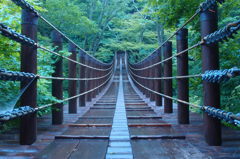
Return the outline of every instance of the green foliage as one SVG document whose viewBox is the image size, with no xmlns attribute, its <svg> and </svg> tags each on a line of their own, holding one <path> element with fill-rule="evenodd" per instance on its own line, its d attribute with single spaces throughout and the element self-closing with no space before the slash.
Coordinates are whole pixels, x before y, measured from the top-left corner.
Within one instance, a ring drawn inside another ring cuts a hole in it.
<svg viewBox="0 0 240 159">
<path fill-rule="evenodd" d="M 189 18 L 194 14 L 202 0 L 190 1 L 192 0 L 150 0 L 144 10 L 145 14 L 150 14 L 166 27 L 165 32 L 169 30 L 174 30 L 185 22 Z M 221 105 L 222 109 L 236 113 L 240 112 L 239 104 L 240 90 L 240 83 L 239 78 L 235 78 L 225 83 L 221 84 Z M 239 52 L 240 54 L 239 43 L 240 36 L 238 33 L 234 39 L 220 45 L 220 69 L 228 69 L 236 66 L 239 67 L 240 65 L 240 59 Z M 240 1 L 230 0 L 232 1 L 226 1 L 223 5 L 219 5 L 219 27 L 223 27 L 227 24 L 234 21 L 239 20 L 240 16 L 240 12 L 239 8 L 240 4 Z M 202 104 L 202 80 L 193 78 L 195 79 L 190 79 L 190 102 L 197 104 Z M 189 62 L 190 66 L 189 70 L 190 74 L 197 74 L 201 73 L 201 49 L 194 49 L 196 50 L 190 51 L 189 56 L 195 61 Z M 200 40 L 199 21 L 195 20 L 186 27 L 189 29 L 189 46 L 191 46 Z M 196 17 L 197 20 L 200 17 Z M 175 88 L 177 87 L 175 84 Z"/>
<path fill-rule="evenodd" d="M 88 52 L 104 62 L 110 62 L 115 53 L 129 52 L 131 63 L 138 62 L 147 56 L 153 51 L 180 26 L 189 18 L 194 14 L 203 0 L 125 0 L 86 0 L 82 1 L 74 0 L 49 0 L 45 1 L 35 0 L 28 0 L 44 17 Z M 19 72 L 20 69 L 20 45 L 0 35 L 0 67 Z M 239 106 L 240 88 L 239 78 L 235 78 L 221 85 L 221 100 L 223 109 L 238 113 L 240 110 Z M 220 66 L 222 69 L 240 66 L 240 54 L 239 43 L 240 35 L 238 34 L 235 39 L 220 45 Z M 19 32 L 21 31 L 21 9 L 11 2 L 11 0 L 0 0 L 0 21 Z M 240 1 L 230 0 L 219 6 L 219 26 L 222 27 L 228 23 L 240 19 L 240 9 L 239 11 Z M 38 74 L 44 76 L 51 76 L 54 68 L 51 66 L 60 57 L 55 57 L 44 51 L 38 50 Z M 19 93 L 19 82 L 6 82 L 0 81 L 0 104 L 10 101 Z M 47 80 L 38 80 L 38 105 L 50 103 L 59 101 L 51 96 L 51 81 Z M 38 34 L 38 42 L 53 51 L 50 34 L 53 29 L 43 21 L 39 19 Z M 202 104 L 202 81 L 198 78 L 190 79 L 190 102 L 197 104 Z M 197 74 L 201 73 L 201 49 L 199 48 L 189 52 L 189 57 L 195 61 L 189 61 L 189 74 Z M 186 27 L 189 29 L 189 47 L 200 40 L 200 31 L 198 17 Z M 65 56 L 69 56 L 67 40 L 63 40 L 63 50 L 59 53 Z M 67 61 L 64 59 L 64 77 L 68 76 Z M 64 96 L 67 97 L 67 82 L 64 82 Z M 173 72 L 176 76 L 176 60 L 173 60 Z M 172 39 L 173 43 L 173 50 L 176 54 L 176 40 Z M 41 115 L 52 111 L 48 109 L 38 113 Z M 176 80 L 173 88 L 177 87 Z M 176 90 L 174 94 L 176 97 Z"/>
</svg>

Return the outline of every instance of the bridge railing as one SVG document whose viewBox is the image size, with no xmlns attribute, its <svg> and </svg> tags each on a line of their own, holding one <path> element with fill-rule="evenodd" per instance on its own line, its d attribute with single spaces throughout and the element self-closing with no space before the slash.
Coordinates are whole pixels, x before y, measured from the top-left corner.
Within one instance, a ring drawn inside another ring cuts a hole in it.
<svg viewBox="0 0 240 159">
<path fill-rule="evenodd" d="M 128 62 L 127 61 L 129 77 L 142 93 L 152 101 L 156 101 L 156 106 L 160 106 L 164 105 L 164 113 L 173 113 L 173 101 L 177 101 L 178 115 L 178 124 L 189 124 L 189 107 L 194 107 L 203 111 L 204 113 L 204 133 L 206 141 L 209 145 L 221 145 L 221 120 L 222 120 L 235 125 L 240 125 L 240 116 L 220 109 L 220 94 L 219 83 L 228 81 L 229 79 L 240 75 L 240 68 L 235 67 L 223 70 L 219 70 L 219 51 L 218 42 L 226 42 L 229 38 L 233 38 L 233 36 L 240 28 L 240 20 L 227 25 L 223 28 L 217 30 L 218 22 L 218 13 L 217 11 L 218 3 L 223 3 L 223 0 L 207 0 L 202 3 L 196 13 L 179 28 L 158 48 L 143 60 L 135 64 Z M 195 104 L 189 102 L 189 78 L 202 78 L 203 82 L 203 106 Z M 188 62 L 189 58 L 188 55 L 189 50 L 202 46 L 202 73 L 193 75 L 189 75 L 188 70 L 189 65 Z M 201 32 L 201 36 L 202 40 L 192 46 L 188 47 L 188 30 L 184 27 L 198 16 L 200 14 Z M 172 55 L 172 43 L 170 40 L 176 35 L 177 53 Z M 177 79 L 177 98 L 173 98 L 173 91 L 172 80 Z M 177 76 L 173 76 L 173 64 L 172 59 L 177 58 Z M 160 59 L 162 54 L 164 59 Z M 163 104 L 162 98 L 164 98 L 164 102 Z"/>
<path fill-rule="evenodd" d="M 12 119 L 20 117 L 20 144 L 27 145 L 35 142 L 37 135 L 37 111 L 43 110 L 50 107 L 52 111 L 52 124 L 62 124 L 64 119 L 63 106 L 63 102 L 68 102 L 69 109 L 69 113 L 77 113 L 77 105 L 81 106 L 85 106 L 87 102 L 93 101 L 96 97 L 106 86 L 112 78 L 115 71 L 115 59 L 114 57 L 111 63 L 104 63 L 98 60 L 94 57 L 90 55 L 80 47 L 72 40 L 47 20 L 29 4 L 24 0 L 12 0 L 14 3 L 22 8 L 22 33 L 18 33 L 2 23 L 0 23 L 0 34 L 21 44 L 21 71 L 17 72 L 4 69 L 5 68 L 0 69 L 0 80 L 9 81 L 21 81 L 21 91 L 17 98 L 20 98 L 21 107 L 8 111 L 3 114 L 0 114 L 0 122 L 6 122 Z M 38 75 L 37 72 L 37 53 L 38 49 L 50 53 L 55 61 L 53 65 L 54 69 L 53 75 L 49 77 Z M 43 79 L 48 80 L 52 80 L 52 94 L 57 100 L 56 102 L 52 102 L 48 104 L 42 105 L 37 105 L 37 81 Z M 37 42 L 37 30 L 38 19 L 42 20 L 53 29 L 51 33 L 52 43 L 54 50 L 48 48 L 42 45 Z M 63 47 L 63 39 L 69 41 L 69 52 L 72 54 L 68 57 L 63 55 L 58 51 L 61 51 Z M 68 98 L 63 99 L 63 81 L 69 81 L 68 90 Z M 63 60 L 68 60 L 68 77 L 63 77 Z M 79 82 L 79 90 L 77 90 L 77 82 Z"/>
</svg>

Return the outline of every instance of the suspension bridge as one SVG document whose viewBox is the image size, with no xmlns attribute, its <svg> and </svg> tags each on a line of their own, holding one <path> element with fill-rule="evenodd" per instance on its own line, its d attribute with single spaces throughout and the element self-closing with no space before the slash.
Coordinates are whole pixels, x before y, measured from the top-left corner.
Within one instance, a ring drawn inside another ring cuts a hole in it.
<svg viewBox="0 0 240 159">
<path fill-rule="evenodd" d="M 22 33 L 17 32 L 2 22 L 0 24 L 0 34 L 12 40 L 21 44 L 21 70 L 17 72 L 0 68 L 0 80 L 21 82 L 21 88 L 16 100 L 20 99 L 20 106 L 0 113 L 0 125 L 18 118 L 20 122 L 20 127 L 0 135 L 0 158 L 48 158 L 59 159 L 72 158 L 95 159 L 115 159 L 126 159 L 193 158 L 240 158 L 240 139 L 239 130 L 224 126 L 220 123 L 223 121 L 234 126 L 240 126 L 240 115 L 221 109 L 220 104 L 220 84 L 224 82 L 231 82 L 230 78 L 237 78 L 240 74 L 240 69 L 234 66 L 228 69 L 219 70 L 219 54 L 218 42 L 227 42 L 240 28 L 240 20 L 233 22 L 222 28 L 218 29 L 217 7 L 219 3 L 224 5 L 224 0 L 207 0 L 201 4 L 194 15 L 190 18 L 163 43 L 147 57 L 138 63 L 130 63 L 128 53 L 116 53 L 111 63 L 104 63 L 89 54 L 78 45 L 24 0 L 11 0 L 22 9 Z M 39 49 L 53 55 L 56 60 L 54 64 L 54 73 L 50 77 L 37 74 L 37 53 Z M 56 97 L 57 101 L 46 104 L 37 103 L 37 82 L 42 79 L 52 81 L 52 96 Z M 189 78 L 197 78 L 203 80 L 203 105 L 199 105 L 189 102 Z M 52 28 L 51 38 L 54 50 L 47 48 L 37 42 L 37 25 L 39 18 Z M 202 67 L 199 74 L 190 75 L 188 71 L 189 65 L 189 51 L 199 47 L 202 47 Z M 188 30 L 186 26 L 194 19 L 200 16 L 201 40 L 193 46 L 188 45 Z M 70 56 L 65 56 L 60 53 L 63 47 L 63 40 L 69 41 Z M 63 98 L 63 81 L 68 81 L 68 98 Z M 51 108 L 51 114 L 38 117 L 36 113 Z M 173 59 L 177 60 L 177 76 L 173 75 Z M 173 97 L 173 80 L 177 80 L 177 95 Z M 177 52 L 173 54 L 173 39 L 176 35 Z M 63 67 L 68 67 L 68 77 L 63 77 Z M 201 114 L 191 112 L 190 107 L 197 109 Z M 68 61 L 68 66 L 63 66 L 63 60 Z"/>
</svg>

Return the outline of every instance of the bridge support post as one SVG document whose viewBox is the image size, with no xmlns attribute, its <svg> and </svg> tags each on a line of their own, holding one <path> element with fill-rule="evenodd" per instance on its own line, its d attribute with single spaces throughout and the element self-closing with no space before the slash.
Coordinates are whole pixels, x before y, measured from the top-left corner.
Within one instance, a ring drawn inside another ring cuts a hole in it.
<svg viewBox="0 0 240 159">
<path fill-rule="evenodd" d="M 80 94 L 84 92 L 85 92 L 86 88 L 86 81 L 80 80 L 79 83 L 79 89 L 80 87 L 79 94 Z M 86 106 L 86 95 L 83 95 L 79 97 L 79 106 L 82 107 Z M 86 56 L 82 50 L 81 49 L 79 53 L 80 61 L 81 63 L 86 64 L 86 61 L 85 56 Z M 80 66 L 80 78 L 86 78 L 86 67 L 82 66 Z"/>
<path fill-rule="evenodd" d="M 56 125 L 58 124 L 62 124 L 63 122 L 63 103 L 57 103 L 59 104 L 54 104 L 52 108 L 52 124 Z M 63 99 L 63 87 L 62 83 L 64 83 L 60 80 L 52 80 L 52 95 L 58 99 L 61 100 Z M 62 77 L 63 73 L 63 70 L 62 65 L 63 61 L 61 57 L 59 57 L 53 56 L 53 59 L 57 61 L 53 64 L 54 68 L 54 73 L 51 75 L 54 77 Z M 54 48 L 55 47 L 56 47 L 55 51 L 57 52 L 61 50 L 62 50 L 62 36 L 56 31 L 54 29 L 51 33 L 52 40 Z"/>
<path fill-rule="evenodd" d="M 20 118 L 20 144 L 23 145 L 29 145 L 33 144 L 36 140 L 37 134 L 37 126 L 36 113 L 33 113 Z M 22 44 L 21 47 L 21 71 L 23 72 L 27 72 L 36 74 L 37 72 L 37 49 L 38 48 L 29 46 Z M 37 17 L 32 13 L 28 11 L 23 9 L 22 12 L 22 34 L 36 41 L 37 41 L 37 29 L 38 17 Z M 34 81 L 31 85 L 26 91 L 21 98 L 21 105 L 24 106 L 30 106 L 34 108 L 36 108 L 37 104 L 36 102 L 37 98 L 37 81 Z M 21 82 L 21 88 L 24 88 L 29 83 L 27 82 Z"/>
<path fill-rule="evenodd" d="M 143 76 L 148 77 L 150 76 L 150 70 L 149 69 L 142 71 L 146 74 Z M 149 80 L 144 79 L 145 83 L 146 83 L 146 87 L 150 88 L 150 84 Z M 146 67 L 150 65 L 151 65 L 149 58 L 146 60 L 145 67 Z M 147 90 L 146 91 L 146 97 L 149 98 L 150 98 L 150 96 L 151 92 Z"/>
<path fill-rule="evenodd" d="M 168 96 L 172 97 L 172 79 L 165 79 L 164 82 L 164 94 Z M 172 77 L 172 59 L 169 60 L 165 62 L 164 63 L 164 77 Z M 168 98 L 164 98 L 164 112 L 167 113 L 172 113 L 173 111 L 173 104 L 172 100 Z M 164 59 L 166 59 L 172 56 L 172 42 L 170 42 L 168 41 L 164 46 Z"/>
<path fill-rule="evenodd" d="M 178 99 L 181 100 L 189 102 L 189 79 L 187 78 L 182 78 L 177 80 L 177 84 L 178 88 L 177 87 L 178 95 Z M 184 53 L 184 54 L 177 56 L 177 75 L 180 76 L 187 76 L 188 74 L 188 52 Z M 188 47 L 188 30 L 186 29 L 181 29 L 177 34 L 177 52 L 180 52 L 187 49 Z M 189 105 L 178 102 L 178 123 L 181 124 L 189 124 Z"/>
<path fill-rule="evenodd" d="M 98 76 L 97 75 L 98 71 L 97 70 L 93 70 L 93 78 L 97 78 Z M 97 87 L 97 82 L 96 84 L 97 80 L 93 80 L 93 88 Z M 97 95 L 97 90 L 94 90 L 93 92 L 93 96 L 91 97 L 95 98 Z M 95 61 L 93 61 L 93 65 L 94 67 L 98 67 L 99 69 L 97 62 Z"/>
<path fill-rule="evenodd" d="M 86 72 L 86 76 L 87 78 L 91 78 L 92 74 L 92 69 L 88 68 L 86 69 L 87 71 Z M 87 83 L 86 86 L 88 92 L 91 88 L 91 81 L 89 80 L 85 82 Z M 86 57 L 86 61 L 88 66 L 93 66 L 91 64 L 91 60 L 87 55 Z M 86 94 L 86 99 L 89 103 L 91 100 L 91 93 L 92 92 Z"/>
<path fill-rule="evenodd" d="M 213 146 L 217 146 L 221 145 L 221 123 L 219 119 L 208 116 L 207 113 L 204 113 L 204 132 L 206 141 L 209 145 Z M 202 45 L 202 71 L 219 69 L 219 51 L 218 44 L 213 44 L 209 45 Z M 218 26 L 217 6 L 214 8 L 201 13 L 200 15 L 201 27 L 201 34 L 202 38 L 211 33 L 217 30 Z M 204 104 L 206 106 L 211 106 L 216 108 L 220 108 L 220 91 L 219 84 L 205 82 L 204 80 L 203 84 Z"/>
<path fill-rule="evenodd" d="M 148 82 L 150 85 L 150 87 L 148 87 L 152 90 L 155 90 L 155 86 L 154 83 L 155 85 L 155 80 L 148 80 Z M 151 56 L 150 61 L 150 65 L 154 64 L 156 61 L 156 53 L 155 53 Z M 150 74 L 149 77 L 155 77 L 155 67 L 157 66 L 150 68 L 149 73 Z M 150 93 L 150 101 L 155 101 L 155 93 L 151 92 Z"/>
<path fill-rule="evenodd" d="M 98 81 L 98 85 L 102 84 L 102 81 L 105 79 L 103 78 L 99 80 Z M 102 71 L 98 71 L 99 76 L 103 76 L 104 75 Z M 102 91 L 102 87 L 101 86 L 98 90 L 100 93 Z M 100 65 L 99 69 L 100 67 L 102 70 L 103 66 Z"/>
<path fill-rule="evenodd" d="M 162 74 L 162 65 L 160 64 L 156 66 L 155 69 L 155 73 L 156 77 L 163 77 L 161 76 Z M 162 83 L 161 85 L 162 80 L 155 80 L 155 84 L 156 90 L 157 92 L 162 93 L 161 89 L 162 85 Z M 162 96 L 156 94 L 155 100 L 156 102 L 156 106 L 162 106 Z M 157 49 L 156 53 L 157 52 L 156 62 L 160 62 L 161 60 L 161 49 Z"/>
<path fill-rule="evenodd" d="M 145 90 L 141 87 L 134 81 L 135 84 L 142 93 L 143 94 L 145 95 Z M 131 70 L 136 74 L 142 76 L 143 74 L 143 72 L 139 70 Z M 140 77 L 135 77 L 136 79 L 139 83 L 144 84 L 144 79 L 138 78 Z M 138 68 L 136 69 L 140 68 L 139 65 L 136 65 L 135 68 Z M 133 65 L 132 66 L 133 68 Z"/>
<path fill-rule="evenodd" d="M 77 81 L 70 80 L 68 86 L 68 91 L 69 97 L 72 97 L 77 95 Z M 76 78 L 77 76 L 77 67 L 76 63 L 74 63 L 70 61 L 69 61 L 68 65 L 69 71 L 69 78 Z M 77 113 L 77 98 L 75 98 L 70 100 L 69 101 L 69 112 L 70 114 L 74 114 Z M 75 61 L 77 60 L 76 55 L 77 53 L 76 46 L 70 42 L 69 45 L 69 52 L 73 53 L 72 54 L 69 58 Z"/>
</svg>

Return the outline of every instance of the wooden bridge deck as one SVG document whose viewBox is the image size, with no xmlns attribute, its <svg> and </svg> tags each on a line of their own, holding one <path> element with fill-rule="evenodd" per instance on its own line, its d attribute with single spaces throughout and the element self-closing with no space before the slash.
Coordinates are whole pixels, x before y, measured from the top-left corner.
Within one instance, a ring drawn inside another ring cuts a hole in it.
<svg viewBox="0 0 240 159">
<path fill-rule="evenodd" d="M 155 107 L 146 99 L 141 97 L 131 85 L 126 76 L 126 72 L 123 72 L 123 86 L 128 128 L 130 135 L 132 152 L 135 159 L 152 159 L 193 158 L 217 158 L 222 159 L 231 158 L 240 158 L 240 136 L 239 131 L 227 128 L 223 128 L 223 146 L 208 146 L 205 142 L 203 136 L 203 123 L 201 115 L 194 113 L 190 113 L 191 125 L 177 125 L 176 108 L 173 114 L 164 114 L 161 107 Z M 89 103 L 87 107 L 79 109 L 79 113 L 74 115 L 65 113 L 65 121 L 63 125 L 51 126 L 51 119 L 48 115 L 43 117 L 39 118 L 38 141 L 32 145 L 28 146 L 20 146 L 18 142 L 16 130 L 12 130 L 7 133 L 0 135 L 0 158 L 43 158 L 62 159 L 67 158 L 100 159 L 104 159 L 107 152 L 116 104 L 118 92 L 119 80 L 119 74 L 117 73 L 113 82 L 107 92 L 96 103 Z M 117 145 L 123 154 L 127 153 L 123 151 L 126 145 Z M 112 158 L 121 158 L 118 156 L 114 156 L 115 152 L 112 152 Z M 130 158 L 128 154 L 125 158 Z M 90 107 L 91 104 L 94 106 Z"/>
</svg>

